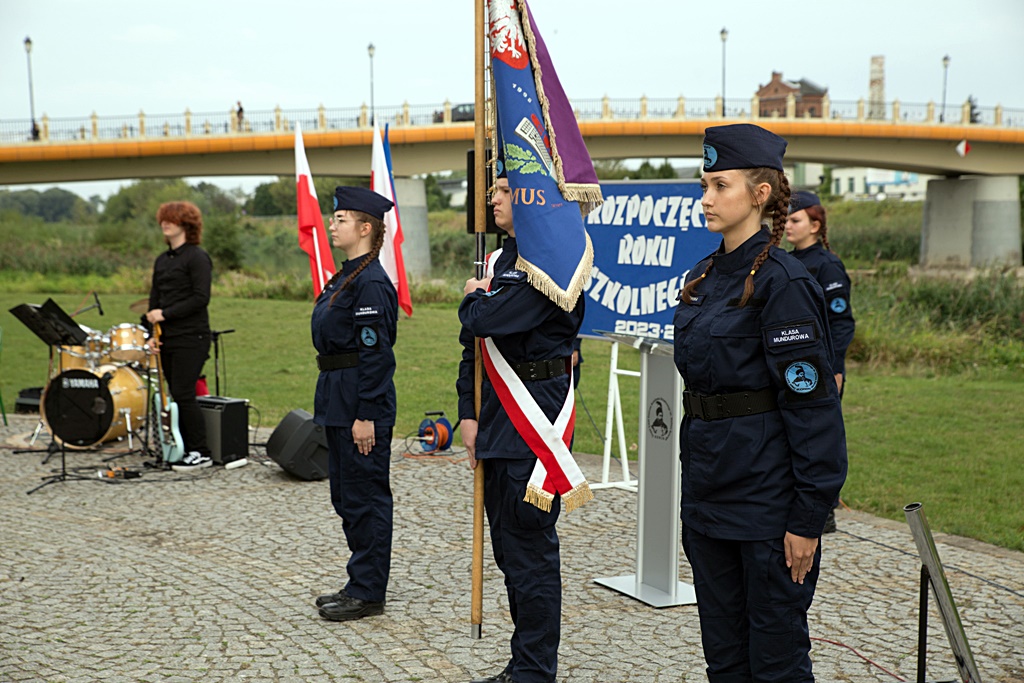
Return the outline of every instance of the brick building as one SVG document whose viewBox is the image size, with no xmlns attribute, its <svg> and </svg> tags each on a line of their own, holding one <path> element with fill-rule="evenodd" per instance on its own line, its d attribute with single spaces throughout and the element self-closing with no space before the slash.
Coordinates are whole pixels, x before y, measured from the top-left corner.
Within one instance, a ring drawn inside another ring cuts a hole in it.
<svg viewBox="0 0 1024 683">
<path fill-rule="evenodd" d="M 823 108 L 822 99 L 827 93 L 827 88 L 823 88 L 806 79 L 795 81 L 784 80 L 781 72 L 773 72 L 769 83 L 759 88 L 756 94 L 759 100 L 759 114 L 762 118 L 777 115 L 784 118 L 787 114 L 787 98 L 791 94 L 795 97 L 795 117 L 807 116 L 818 118 L 822 117 Z"/>
</svg>

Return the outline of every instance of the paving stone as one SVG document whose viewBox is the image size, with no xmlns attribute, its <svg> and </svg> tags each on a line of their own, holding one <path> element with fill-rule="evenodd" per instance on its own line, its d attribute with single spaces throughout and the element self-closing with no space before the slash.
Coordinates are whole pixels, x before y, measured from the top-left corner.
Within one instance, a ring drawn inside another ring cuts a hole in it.
<svg viewBox="0 0 1024 683">
<path fill-rule="evenodd" d="M 232 470 L 216 467 L 187 475 L 151 470 L 136 480 L 99 480 L 104 451 L 68 451 L 67 468 L 90 479 L 55 483 L 26 496 L 59 462 L 59 455 L 42 465 L 42 453 L 13 453 L 37 425 L 29 416 L 14 415 L 0 434 L 0 681 L 183 681 L 272 681 L 461 682 L 498 671 L 507 663 L 510 626 L 502 578 L 485 549 L 483 639 L 469 638 L 472 474 L 459 458 L 402 458 L 403 444 L 396 443 L 391 480 L 396 499 L 393 567 L 386 611 L 382 616 L 338 624 L 318 619 L 312 600 L 343 585 L 347 553 L 340 523 L 330 506 L 327 482 L 304 482 L 287 475 L 255 445 L 248 466 Z M 635 573 L 636 494 L 604 488 L 589 505 L 560 519 L 564 588 L 559 680 L 568 683 L 671 683 L 706 680 L 695 606 L 656 609 L 593 583 L 593 578 Z M 887 681 L 916 678 L 919 560 L 907 525 L 849 511 L 839 511 L 839 532 L 824 540 L 823 571 L 810 617 L 815 671 L 819 681 Z M 1024 555 L 951 535 L 934 535 L 982 680 L 991 683 L 1024 681 Z M 928 678 L 951 681 L 957 674 L 935 602 L 929 601 Z M 580 456 L 581 468 L 594 479 L 600 474 L 600 458 Z M 113 464 L 139 467 L 146 459 L 131 453 Z M 264 443 L 272 430 L 263 428 L 252 440 Z M 692 579 L 683 560 L 679 579 Z"/>
</svg>

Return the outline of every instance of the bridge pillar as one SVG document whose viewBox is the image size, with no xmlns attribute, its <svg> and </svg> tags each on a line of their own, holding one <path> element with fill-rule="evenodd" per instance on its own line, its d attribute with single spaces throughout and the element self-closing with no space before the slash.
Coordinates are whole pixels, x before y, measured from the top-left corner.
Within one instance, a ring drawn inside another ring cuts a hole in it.
<svg viewBox="0 0 1024 683">
<path fill-rule="evenodd" d="M 402 251 L 407 274 L 411 278 L 429 278 L 431 264 L 427 217 L 427 204 L 424 179 L 396 177 L 394 192 L 400 203 L 401 218 L 404 241 Z"/>
<path fill-rule="evenodd" d="M 967 268 L 1009 266 L 1016 267 L 1022 264 L 1019 180 L 1018 176 L 974 176 L 958 178 L 935 179 L 928 182 L 924 207 L 920 262 L 923 267 L 944 267 Z"/>
</svg>

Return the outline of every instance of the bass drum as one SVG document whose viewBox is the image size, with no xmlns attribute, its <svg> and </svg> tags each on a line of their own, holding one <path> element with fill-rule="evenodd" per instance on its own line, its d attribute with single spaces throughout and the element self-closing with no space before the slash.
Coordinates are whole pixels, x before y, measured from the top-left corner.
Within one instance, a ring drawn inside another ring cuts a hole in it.
<svg viewBox="0 0 1024 683">
<path fill-rule="evenodd" d="M 146 384 L 135 370 L 127 366 L 103 365 L 95 369 L 72 369 L 62 372 L 50 381 L 42 394 L 41 405 L 41 417 L 55 440 L 69 448 L 85 449 L 128 434 L 130 424 L 134 433 L 145 420 Z"/>
</svg>

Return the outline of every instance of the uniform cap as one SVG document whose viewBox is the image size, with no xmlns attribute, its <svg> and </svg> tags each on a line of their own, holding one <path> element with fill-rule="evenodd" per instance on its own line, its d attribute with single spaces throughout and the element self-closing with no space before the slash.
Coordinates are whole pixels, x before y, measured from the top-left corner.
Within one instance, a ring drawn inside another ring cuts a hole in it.
<svg viewBox="0 0 1024 683">
<path fill-rule="evenodd" d="M 820 201 L 818 197 L 815 193 L 808 191 L 797 191 L 791 195 L 789 213 L 791 214 L 812 206 L 820 205 Z"/>
<path fill-rule="evenodd" d="M 362 212 L 382 220 L 387 212 L 394 208 L 394 203 L 390 200 L 374 191 L 365 188 L 352 186 L 338 186 L 335 191 L 334 202 L 334 211 L 347 210 Z"/>
<path fill-rule="evenodd" d="M 752 168 L 771 168 L 783 171 L 783 158 L 787 144 L 785 139 L 767 130 L 753 124 L 735 124 L 731 125 L 710 127 L 705 130 L 703 150 L 703 168 L 705 172 Z"/>
</svg>

